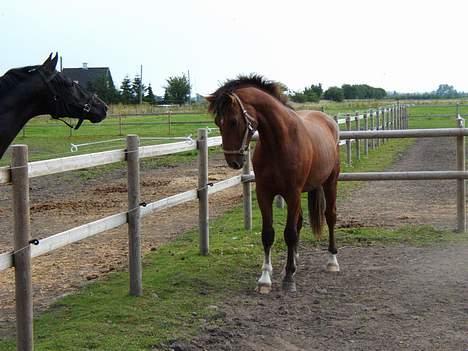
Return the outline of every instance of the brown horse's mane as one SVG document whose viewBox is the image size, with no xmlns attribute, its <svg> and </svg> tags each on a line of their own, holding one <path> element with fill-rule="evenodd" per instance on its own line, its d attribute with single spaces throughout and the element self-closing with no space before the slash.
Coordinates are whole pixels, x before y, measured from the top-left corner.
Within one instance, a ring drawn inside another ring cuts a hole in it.
<svg viewBox="0 0 468 351">
<path fill-rule="evenodd" d="M 248 76 L 239 76 L 235 79 L 227 81 L 220 87 L 208 98 L 209 104 L 209 111 L 218 117 L 219 116 L 224 115 L 227 110 L 231 105 L 232 101 L 229 97 L 234 91 L 241 88 L 252 87 L 262 90 L 276 99 L 291 110 L 293 108 L 287 104 L 287 97 L 282 92 L 281 86 L 276 82 L 265 79 L 262 75 L 252 74 Z"/>
</svg>

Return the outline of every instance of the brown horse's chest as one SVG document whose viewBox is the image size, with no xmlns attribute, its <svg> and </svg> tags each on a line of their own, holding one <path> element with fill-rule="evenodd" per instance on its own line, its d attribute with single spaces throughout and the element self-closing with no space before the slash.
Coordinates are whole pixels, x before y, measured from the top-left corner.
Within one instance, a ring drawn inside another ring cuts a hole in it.
<svg viewBox="0 0 468 351">
<path fill-rule="evenodd" d="M 318 146 L 314 147 L 304 146 L 293 152 L 289 152 L 284 155 L 277 153 L 272 156 L 263 155 L 261 151 L 255 155 L 253 162 L 253 166 L 256 177 L 256 181 L 260 186 L 268 188 L 278 193 L 289 191 L 294 188 L 302 192 L 311 190 L 324 183 L 331 173 L 335 165 L 337 156 L 333 146 Z"/>
</svg>

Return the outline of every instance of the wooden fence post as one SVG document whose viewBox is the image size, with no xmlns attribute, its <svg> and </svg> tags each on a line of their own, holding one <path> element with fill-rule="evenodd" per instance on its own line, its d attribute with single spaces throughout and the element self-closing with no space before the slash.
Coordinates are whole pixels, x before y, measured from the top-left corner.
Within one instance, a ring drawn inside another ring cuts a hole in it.
<svg viewBox="0 0 468 351">
<path fill-rule="evenodd" d="M 386 112 L 384 107 L 381 111 L 381 123 L 382 127 L 381 130 L 386 130 Z M 386 139 L 384 138 L 382 138 L 382 143 L 383 145 L 386 141 Z"/>
<path fill-rule="evenodd" d="M 359 160 L 361 159 L 360 152 L 360 139 L 356 139 L 356 159 Z M 356 130 L 359 131 L 360 129 L 360 125 L 359 114 L 360 113 L 356 112 L 355 119 L 356 126 Z"/>
<path fill-rule="evenodd" d="M 249 182 L 243 182 L 243 196 L 244 218 L 244 227 L 247 231 L 252 229 L 252 204 L 251 183 Z M 246 160 L 243 167 L 243 175 L 250 175 L 251 169 L 250 160 L 251 156 L 250 145 L 247 151 Z"/>
<path fill-rule="evenodd" d="M 365 156 L 368 156 L 369 148 L 369 141 L 368 139 L 364 139 L 364 150 Z M 366 113 L 364 113 L 364 120 L 365 126 L 364 128 L 366 131 L 369 130 L 369 125 L 368 114 Z"/>
<path fill-rule="evenodd" d="M 347 140 L 346 141 L 346 145 L 347 165 L 350 166 L 352 161 L 351 158 L 351 140 L 349 139 Z M 351 131 L 351 123 L 350 116 L 348 113 L 346 116 L 346 129 L 347 131 Z"/>
<path fill-rule="evenodd" d="M 457 182 L 457 232 L 466 232 L 466 209 L 465 196 L 466 192 L 465 185 L 465 179 L 458 179 Z M 457 171 L 465 171 L 465 136 L 457 136 Z M 458 128 L 464 128 L 464 119 L 458 117 L 457 115 Z"/>
<path fill-rule="evenodd" d="M 380 111 L 378 108 L 376 111 L 376 130 L 381 130 L 380 121 L 380 117 L 379 113 Z M 381 139 L 379 138 L 377 138 L 377 147 L 380 146 L 381 142 Z"/>
<path fill-rule="evenodd" d="M 171 111 L 168 111 L 168 135 L 170 136 L 172 131 L 171 124 Z"/>
<path fill-rule="evenodd" d="M 30 250 L 30 217 L 29 194 L 28 157 L 28 145 L 14 145 L 12 148 L 12 167 L 11 171 L 13 196 L 14 228 L 14 245 L 15 287 L 16 311 L 17 350 L 25 351 L 32 351 L 34 347 L 33 342 L 33 312 L 32 289 L 31 257 Z"/>
<path fill-rule="evenodd" d="M 198 154 L 198 188 L 199 210 L 199 238 L 200 254 L 206 256 L 209 252 L 209 215 L 208 192 L 208 145 L 207 141 L 208 135 L 207 128 L 198 129 L 198 138 L 197 142 Z"/>
<path fill-rule="evenodd" d="M 369 114 L 370 120 L 370 130 L 374 130 L 374 117 L 372 109 Z M 373 137 L 370 141 L 371 150 L 375 148 L 375 140 Z"/>
<path fill-rule="evenodd" d="M 142 274 L 141 251 L 140 224 L 140 174 L 139 151 L 139 137 L 136 135 L 127 135 L 127 141 L 126 160 L 127 160 L 128 212 L 127 211 L 128 231 L 129 259 L 129 273 L 130 287 L 129 292 L 131 296 L 142 296 Z"/>
</svg>

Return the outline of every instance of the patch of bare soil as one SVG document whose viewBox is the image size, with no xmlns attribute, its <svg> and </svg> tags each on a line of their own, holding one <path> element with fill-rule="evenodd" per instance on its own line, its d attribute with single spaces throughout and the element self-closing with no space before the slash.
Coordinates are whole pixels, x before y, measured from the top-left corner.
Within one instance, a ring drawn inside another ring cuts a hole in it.
<svg viewBox="0 0 468 351">
<path fill-rule="evenodd" d="M 43 238 L 68 229 L 120 212 L 127 211 L 126 172 L 120 169 L 88 181 L 84 181 L 74 174 L 56 175 L 32 179 L 31 184 L 31 229 L 33 238 Z M 36 313 L 43 310 L 59 297 L 77 290 L 85 284 L 98 278 L 112 271 L 125 269 L 127 265 L 127 226 L 122 226 L 102 234 L 70 245 L 46 255 L 34 259 L 33 269 L 34 308 Z M 195 200 L 164 211 L 157 212 L 143 219 L 141 229 L 143 254 L 148 252 L 173 239 L 177 235 L 198 226 L 198 205 Z M 197 187 L 197 168 L 195 160 L 192 164 L 141 171 L 141 200 L 147 203 Z M 14 332 L 14 269 L 0 272 L 0 337 Z M 11 190 L 9 186 L 2 186 L 0 190 L 0 254 L 13 249 L 13 220 L 11 206 Z M 240 186 L 210 196 L 210 217 L 216 217 L 241 201 L 242 191 Z M 210 161 L 210 181 L 219 181 L 240 173 L 226 168 L 222 155 L 213 155 Z"/>
<path fill-rule="evenodd" d="M 285 294 L 281 288 L 279 273 L 273 281 L 274 288 L 270 295 L 259 295 L 252 290 L 231 298 L 219 307 L 225 314 L 222 327 L 206 326 L 201 335 L 187 344 L 174 342 L 171 346 L 176 350 L 231 350 L 248 351 L 353 350 L 466 350 L 468 345 L 467 270 L 468 244 L 457 247 L 372 247 L 368 248 L 348 247 L 342 249 L 339 254 L 342 271 L 336 274 L 326 273 L 323 268 L 326 258 L 325 252 L 303 247 L 297 277 L 298 292 Z"/>
</svg>

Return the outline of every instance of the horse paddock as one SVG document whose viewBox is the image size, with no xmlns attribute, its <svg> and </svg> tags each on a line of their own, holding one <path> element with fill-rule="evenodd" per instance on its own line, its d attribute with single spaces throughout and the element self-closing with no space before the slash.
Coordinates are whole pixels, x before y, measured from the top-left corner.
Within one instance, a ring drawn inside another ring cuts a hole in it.
<svg viewBox="0 0 468 351">
<path fill-rule="evenodd" d="M 468 248 L 467 242 L 419 247 L 405 245 L 342 247 L 338 236 L 339 257 L 342 271 L 334 276 L 323 271 L 327 253 L 301 244 L 297 283 L 298 293 L 284 295 L 280 288 L 280 266 L 275 268 L 272 294 L 262 297 L 249 290 L 217 306 L 222 313 L 222 320 L 216 328 L 209 325 L 203 328 L 200 335 L 190 342 L 176 341 L 165 347 L 180 350 L 379 350 L 464 350 L 468 344 L 466 298 L 468 281 L 466 273 Z M 397 227 L 408 224 L 432 224 L 437 227 L 452 228 L 456 227 L 455 181 L 416 181 L 367 183 L 338 204 L 338 227 L 362 226 Z M 49 176 L 32 181 L 32 223 L 33 237 L 60 230 L 64 226 L 73 226 L 126 208 L 123 170 L 115 170 L 108 178 L 85 181 L 64 176 Z M 119 228 L 108 233 L 77 243 L 46 256 L 35 259 L 33 273 L 36 310 L 43 310 L 54 300 L 109 272 L 126 266 L 126 228 Z M 195 225 L 197 217 L 197 205 L 185 204 L 175 209 L 144 220 L 142 229 L 144 248 L 147 252 Z M 450 169 L 455 164 L 453 142 L 438 139 L 435 143 L 422 138 L 391 169 L 414 169 L 415 161 L 420 169 Z M 191 188 L 196 182 L 196 165 L 187 165 L 149 171 L 142 174 L 142 197 L 162 197 L 181 190 L 181 185 Z M 13 274 L 11 270 L 0 275 L 1 336 L 10 335 L 14 332 Z M 241 189 L 235 188 L 213 197 L 215 216 L 241 199 Z M 10 222 L 2 220 L 0 241 L 3 251 L 11 248 Z M 8 187 L 3 187 L 1 193 L 0 213 L 4 219 L 10 216 Z M 220 154 L 214 164 L 215 174 L 210 175 L 222 179 L 232 174 L 224 166 L 224 161 Z M 179 220 L 173 221 L 175 210 Z M 157 221 L 158 231 L 153 229 Z"/>
</svg>

